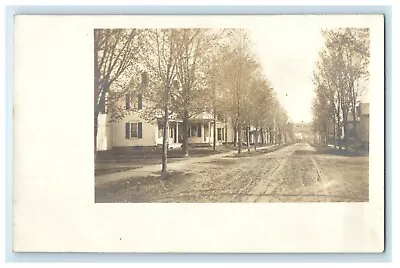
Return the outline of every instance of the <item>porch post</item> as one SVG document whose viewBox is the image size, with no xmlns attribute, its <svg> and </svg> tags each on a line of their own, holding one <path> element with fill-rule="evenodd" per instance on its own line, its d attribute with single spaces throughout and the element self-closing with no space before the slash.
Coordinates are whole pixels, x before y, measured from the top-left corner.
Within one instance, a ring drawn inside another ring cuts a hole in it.
<svg viewBox="0 0 400 268">
<path fill-rule="evenodd" d="M 211 129 L 211 123 L 209 120 L 208 124 L 209 134 L 208 132 L 209 136 L 208 134 L 209 138 L 209 144 L 211 144 L 211 132 L 212 134 Z"/>
<path fill-rule="evenodd" d="M 205 129 L 206 131 L 206 124 L 204 124 L 206 123 L 202 124 L 202 138 L 201 136 L 202 142 L 206 142 L 205 138 L 206 136 Z"/>
</svg>

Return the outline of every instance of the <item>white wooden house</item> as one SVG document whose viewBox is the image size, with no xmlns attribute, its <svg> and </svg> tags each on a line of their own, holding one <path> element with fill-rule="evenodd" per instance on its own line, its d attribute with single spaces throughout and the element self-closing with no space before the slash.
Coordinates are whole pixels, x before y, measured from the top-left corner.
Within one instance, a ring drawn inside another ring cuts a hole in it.
<svg viewBox="0 0 400 268">
<path fill-rule="evenodd" d="M 154 123 L 150 123 L 144 119 L 143 113 L 144 103 L 140 95 L 136 96 L 127 95 L 125 99 L 125 109 L 130 110 L 133 108 L 133 112 L 129 113 L 122 119 L 117 122 L 111 122 L 108 114 L 100 114 L 98 123 L 97 150 L 109 150 L 116 147 L 156 147 L 162 145 L 163 129 L 162 124 L 160 124 L 160 120 L 156 120 Z M 213 116 L 209 113 L 203 112 L 189 119 L 188 140 L 189 145 L 194 146 L 212 146 L 214 130 Z M 181 119 L 172 117 L 169 122 L 168 144 L 169 148 L 174 148 L 181 147 L 183 140 L 183 125 Z M 231 144 L 234 139 L 234 132 L 231 124 L 218 121 L 216 123 L 216 136 L 217 134 L 216 144 L 220 145 L 226 142 Z"/>
</svg>

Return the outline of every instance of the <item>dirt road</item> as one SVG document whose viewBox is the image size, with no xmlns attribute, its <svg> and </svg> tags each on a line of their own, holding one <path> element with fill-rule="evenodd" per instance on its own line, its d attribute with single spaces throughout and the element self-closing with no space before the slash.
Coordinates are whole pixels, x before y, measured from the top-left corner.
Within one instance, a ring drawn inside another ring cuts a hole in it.
<svg viewBox="0 0 400 268">
<path fill-rule="evenodd" d="M 316 152 L 309 144 L 302 143 L 288 146 L 272 152 L 259 151 L 248 154 L 244 153 L 241 157 L 233 156 L 227 156 L 200 163 L 191 163 L 172 173 L 169 181 L 160 181 L 159 176 L 151 176 L 139 178 L 133 178 L 96 187 L 96 202 L 237 202 L 364 202 L 368 201 L 368 157 L 354 157 L 328 154 Z"/>
</svg>

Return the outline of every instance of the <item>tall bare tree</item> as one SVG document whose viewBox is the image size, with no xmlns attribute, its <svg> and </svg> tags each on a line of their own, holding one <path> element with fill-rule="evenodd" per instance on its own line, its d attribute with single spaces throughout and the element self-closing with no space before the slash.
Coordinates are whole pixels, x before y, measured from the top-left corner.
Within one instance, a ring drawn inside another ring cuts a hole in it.
<svg viewBox="0 0 400 268">
<path fill-rule="evenodd" d="M 181 52 L 178 56 L 177 63 L 177 77 L 180 83 L 181 90 L 176 92 L 177 95 L 174 104 L 174 108 L 182 119 L 183 123 L 183 144 L 182 148 L 185 156 L 189 156 L 188 145 L 188 137 L 189 119 L 194 116 L 204 111 L 206 104 L 206 92 L 205 81 L 207 69 L 210 65 L 211 56 L 217 48 L 216 40 L 218 36 L 215 31 L 208 29 L 197 28 L 193 29 L 179 29 L 179 43 L 181 48 Z"/>
<path fill-rule="evenodd" d="M 142 45 L 142 31 L 137 29 L 132 29 L 128 30 L 122 29 L 95 29 L 94 32 L 94 144 L 95 156 L 97 148 L 98 117 L 100 113 L 107 113 L 113 109 L 115 105 L 126 92 L 131 89 L 134 83 L 139 83 L 135 78 L 128 75 L 128 79 L 124 81 L 118 81 L 125 73 L 130 72 L 133 76 Z"/>
<path fill-rule="evenodd" d="M 342 29 L 335 29 L 322 31 L 325 41 L 323 50 L 320 54 L 320 59 L 317 63 L 316 71 L 314 74 L 314 83 L 316 87 L 316 98 L 314 104 L 314 115 L 315 121 L 319 121 L 325 117 L 326 108 L 335 115 L 333 117 L 334 126 L 336 122 L 336 131 L 339 147 L 341 147 L 341 136 L 343 127 L 343 142 L 346 149 L 348 149 L 348 116 L 351 111 L 353 118 L 353 123 L 354 133 L 357 137 L 356 126 L 356 107 L 362 92 L 363 86 L 367 83 L 369 74 L 368 70 L 369 58 L 369 29 L 347 28 Z M 335 147 L 337 142 L 334 142 Z"/>
<path fill-rule="evenodd" d="M 229 107 L 230 116 L 232 119 L 238 135 L 238 153 L 240 154 L 242 150 L 242 146 L 243 138 L 242 140 L 243 131 L 246 131 L 246 104 L 248 97 L 248 91 L 251 78 L 258 65 L 257 60 L 253 55 L 251 49 L 251 42 L 248 33 L 243 29 L 234 29 L 228 34 L 229 44 L 225 49 L 224 56 L 226 60 L 222 67 L 224 71 L 223 88 L 230 89 L 231 97 Z"/>
<path fill-rule="evenodd" d="M 179 88 L 179 84 L 177 79 L 178 57 L 182 52 L 179 40 L 179 31 L 176 29 L 155 29 L 151 30 L 147 30 L 146 49 L 142 56 L 143 67 L 147 76 L 148 86 L 142 94 L 147 103 L 144 115 L 150 120 L 159 120 L 163 129 L 162 156 L 162 179 L 168 179 L 167 167 L 169 130 L 170 117 L 174 114 L 172 104 L 175 93 Z"/>
</svg>

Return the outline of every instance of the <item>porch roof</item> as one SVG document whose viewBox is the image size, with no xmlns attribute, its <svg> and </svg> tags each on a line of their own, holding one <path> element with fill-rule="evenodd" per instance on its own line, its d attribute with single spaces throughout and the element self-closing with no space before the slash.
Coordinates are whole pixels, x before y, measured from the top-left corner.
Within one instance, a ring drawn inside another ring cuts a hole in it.
<svg viewBox="0 0 400 268">
<path fill-rule="evenodd" d="M 211 122 L 214 120 L 212 119 L 200 119 L 192 118 L 188 120 L 190 121 L 188 122 L 193 123 L 206 123 Z"/>
<path fill-rule="evenodd" d="M 168 120 L 169 123 L 173 122 L 177 122 L 180 123 L 184 121 L 182 119 L 170 118 Z M 157 118 L 157 122 L 160 123 L 162 123 L 163 118 Z"/>
<path fill-rule="evenodd" d="M 213 115 L 207 112 L 203 112 L 199 114 L 198 114 L 195 116 L 189 119 L 190 122 L 209 122 L 214 120 Z"/>
</svg>

